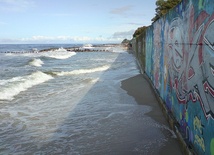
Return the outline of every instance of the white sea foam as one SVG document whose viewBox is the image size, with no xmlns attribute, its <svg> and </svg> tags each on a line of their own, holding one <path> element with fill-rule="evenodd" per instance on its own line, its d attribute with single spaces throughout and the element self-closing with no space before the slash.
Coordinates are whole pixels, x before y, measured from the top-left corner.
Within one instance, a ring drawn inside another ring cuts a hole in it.
<svg viewBox="0 0 214 155">
<path fill-rule="evenodd" d="M 84 44 L 82 48 L 87 49 L 89 49 L 94 48 L 92 44 L 85 44 L 85 46 Z"/>
<path fill-rule="evenodd" d="M 0 80 L 0 86 L 2 87 L 7 84 L 10 83 L 14 82 L 19 81 L 23 78 L 21 77 L 16 77 L 6 80 Z"/>
<path fill-rule="evenodd" d="M 69 52 L 66 50 L 62 48 L 58 48 L 60 49 L 52 51 L 42 53 L 41 55 L 47 57 L 58 59 L 66 59 L 71 57 L 72 56 L 76 55 L 76 53 L 74 52 Z"/>
<path fill-rule="evenodd" d="M 91 73 L 104 71 L 109 69 L 111 67 L 108 65 L 104 65 L 106 66 L 96 67 L 98 68 L 87 69 L 83 69 L 75 70 L 67 72 L 62 71 L 64 72 L 53 72 L 53 74 L 60 76 L 73 75 L 86 74 Z"/>
<path fill-rule="evenodd" d="M 42 60 L 38 59 L 33 59 L 33 60 L 29 62 L 29 65 L 37 67 L 40 67 L 44 64 Z"/>
<path fill-rule="evenodd" d="M 74 52 L 68 52 L 66 49 L 62 48 L 58 48 L 60 49 L 45 51 L 46 52 L 41 52 L 35 51 L 37 52 L 33 51 L 35 52 L 26 52 L 8 53 L 5 55 L 10 56 L 17 56 L 32 57 L 36 58 L 39 57 L 43 56 L 45 57 L 57 59 L 66 59 L 71 57 L 77 54 Z M 41 63 L 40 65 L 42 65 Z"/>
<path fill-rule="evenodd" d="M 60 48 L 56 50 L 53 51 L 57 52 L 67 52 L 67 50 L 61 47 L 62 48 Z"/>
<path fill-rule="evenodd" d="M 1 86 L 0 93 L 0 100 L 13 100 L 14 98 L 14 96 L 18 95 L 20 92 L 25 91 L 30 88 L 34 86 L 45 82 L 53 78 L 53 77 L 42 72 L 38 71 L 36 72 L 35 72 L 30 75 L 25 76 L 21 77 L 15 77 L 11 79 L 5 80 L 0 80 L 0 88 Z"/>
</svg>

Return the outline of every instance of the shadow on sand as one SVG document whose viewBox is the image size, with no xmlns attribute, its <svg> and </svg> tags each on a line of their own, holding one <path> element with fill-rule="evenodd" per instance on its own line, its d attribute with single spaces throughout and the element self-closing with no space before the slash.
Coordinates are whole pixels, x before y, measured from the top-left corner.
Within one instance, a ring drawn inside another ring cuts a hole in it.
<svg viewBox="0 0 214 155">
<path fill-rule="evenodd" d="M 76 106 L 65 120 L 61 124 L 51 139 L 50 142 L 44 145 L 40 148 L 40 153 L 57 154 L 57 153 L 68 154 L 91 154 L 95 155 L 106 154 L 128 155 L 132 154 L 181 154 L 179 146 L 174 133 L 170 130 L 158 104 L 153 91 L 145 79 L 143 75 L 130 73 L 129 71 L 133 69 L 131 65 L 124 66 L 125 68 L 118 72 L 114 67 L 124 61 L 127 55 L 119 54 L 117 58 L 109 70 L 108 70 L 102 74 L 99 81 L 93 85 L 87 93 Z M 126 77 L 132 77 L 127 79 Z"/>
<path fill-rule="evenodd" d="M 47 142 L 39 144 L 34 143 L 33 139 L 24 145 L 31 146 L 27 153 L 36 154 L 61 154 L 84 155 L 107 155 L 111 154 L 120 155 L 157 154 L 181 154 L 179 146 L 174 133 L 170 130 L 158 104 L 151 87 L 145 79 L 139 72 L 136 65 L 135 60 L 131 54 L 125 52 L 120 54 L 108 70 L 107 70 L 100 76 L 98 81 L 90 88 L 84 96 L 72 110 L 71 108 L 69 115 L 60 124 L 54 132 L 52 137 Z M 22 150 L 21 145 L 17 145 L 17 150 Z M 15 128 L 13 132 L 17 132 Z M 26 135 L 22 134 L 23 138 Z M 130 60 L 127 63 L 126 60 Z M 21 153 L 26 154 L 26 152 Z"/>
</svg>

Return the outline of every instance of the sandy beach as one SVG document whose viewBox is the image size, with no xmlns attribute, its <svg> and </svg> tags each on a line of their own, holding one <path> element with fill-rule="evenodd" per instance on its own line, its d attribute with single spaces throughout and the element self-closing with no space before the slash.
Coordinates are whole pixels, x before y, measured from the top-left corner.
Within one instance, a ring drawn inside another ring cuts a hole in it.
<svg viewBox="0 0 214 155">
<path fill-rule="evenodd" d="M 140 74 L 125 80 L 121 82 L 121 88 L 127 91 L 128 95 L 132 96 L 139 105 L 146 105 L 152 107 L 152 110 L 148 113 L 144 114 L 150 117 L 157 122 L 162 125 L 168 127 L 169 125 L 164 116 L 162 112 L 153 90 L 148 82 L 145 75 Z M 180 155 L 182 154 L 181 149 L 176 136 L 175 133 L 168 128 L 162 128 L 162 132 L 166 137 L 166 141 L 164 145 L 159 148 L 158 145 L 158 141 L 154 146 L 149 154 L 152 152 L 156 154 L 160 154 L 165 155 L 167 154 Z M 154 130 L 147 128 L 147 130 L 143 129 L 142 131 L 146 134 L 151 135 L 147 138 L 153 139 L 155 136 L 156 138 L 156 133 L 150 133 Z M 157 151 L 153 152 L 154 150 L 153 149 Z M 142 141 L 144 140 L 146 139 L 142 139 Z M 147 125 L 146 123 L 145 126 Z"/>
</svg>

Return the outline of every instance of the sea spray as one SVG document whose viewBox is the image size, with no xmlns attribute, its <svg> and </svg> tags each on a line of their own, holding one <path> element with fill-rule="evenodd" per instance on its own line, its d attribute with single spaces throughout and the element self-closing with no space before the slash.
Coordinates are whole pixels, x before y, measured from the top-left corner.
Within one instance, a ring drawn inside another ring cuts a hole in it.
<svg viewBox="0 0 214 155">
<path fill-rule="evenodd" d="M 64 72 L 66 71 L 58 72 L 52 72 L 53 75 L 61 76 L 72 75 L 87 74 L 96 72 L 100 72 L 108 70 L 110 67 L 109 65 L 105 65 L 100 67 L 89 69 L 81 69 L 70 71 Z"/>
<path fill-rule="evenodd" d="M 62 48 L 60 48 L 57 50 L 52 51 L 52 50 L 47 52 L 41 53 L 40 52 L 41 56 L 43 56 L 56 59 L 66 59 L 71 57 L 77 54 L 74 52 L 69 52 L 66 50 Z"/>
<path fill-rule="evenodd" d="M 35 72 L 30 75 L 25 76 L 21 77 L 15 77 L 11 79 L 5 80 L 0 80 L 0 84 L 1 88 L 0 93 L 0 100 L 12 100 L 15 98 L 13 97 L 19 94 L 19 93 L 25 91 L 30 88 L 34 86 L 45 82 L 54 78 L 50 75 L 48 75 L 42 72 L 38 71 L 36 72 Z"/>
<path fill-rule="evenodd" d="M 6 56 L 21 57 L 19 56 L 26 57 L 35 57 L 33 58 L 42 57 L 50 58 L 59 59 L 66 59 L 71 57 L 77 54 L 75 53 L 77 52 L 69 52 L 65 49 L 64 48 L 60 48 L 56 50 L 48 50 L 44 52 L 18 52 L 6 53 Z"/>
<path fill-rule="evenodd" d="M 34 59 L 30 61 L 29 64 L 29 65 L 37 67 L 40 67 L 44 64 L 42 60 L 38 59 Z"/>
</svg>

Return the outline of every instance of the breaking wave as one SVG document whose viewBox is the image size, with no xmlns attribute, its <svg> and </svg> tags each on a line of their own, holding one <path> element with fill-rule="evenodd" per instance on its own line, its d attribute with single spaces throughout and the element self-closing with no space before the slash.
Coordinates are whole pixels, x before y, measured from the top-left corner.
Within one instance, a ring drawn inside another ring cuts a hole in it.
<svg viewBox="0 0 214 155">
<path fill-rule="evenodd" d="M 58 59 L 66 59 L 71 57 L 72 56 L 76 55 L 76 53 L 74 52 L 49 52 L 44 55 L 46 57 Z"/>
<path fill-rule="evenodd" d="M 52 50 L 47 52 L 42 53 L 42 56 L 49 57 L 49 58 L 62 59 L 66 59 L 71 57 L 72 56 L 76 55 L 76 53 L 74 52 L 68 52 L 67 50 L 63 48 L 60 48 L 56 50 Z"/>
<path fill-rule="evenodd" d="M 35 72 L 30 75 L 19 77 L 15 77 L 11 79 L 5 80 L 0 80 L 0 88 L 1 86 L 0 93 L 0 100 L 12 100 L 15 98 L 13 97 L 19 94 L 19 93 L 25 91 L 30 88 L 34 86 L 45 82 L 51 79 L 53 79 L 53 77 L 42 72 L 38 71 L 36 72 Z"/>
<path fill-rule="evenodd" d="M 105 65 L 105 66 L 89 69 L 82 69 L 76 70 L 65 72 L 66 71 L 58 72 L 52 72 L 53 75 L 61 76 L 72 75 L 86 74 L 91 73 L 104 71 L 109 69 L 111 67 L 108 65 Z"/>
<path fill-rule="evenodd" d="M 30 61 L 29 64 L 29 65 L 37 67 L 40 67 L 44 64 L 42 60 L 38 59 L 34 59 Z"/>
</svg>

